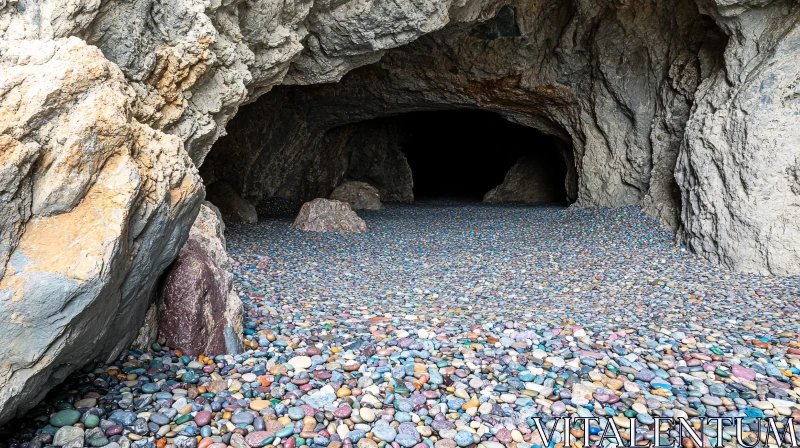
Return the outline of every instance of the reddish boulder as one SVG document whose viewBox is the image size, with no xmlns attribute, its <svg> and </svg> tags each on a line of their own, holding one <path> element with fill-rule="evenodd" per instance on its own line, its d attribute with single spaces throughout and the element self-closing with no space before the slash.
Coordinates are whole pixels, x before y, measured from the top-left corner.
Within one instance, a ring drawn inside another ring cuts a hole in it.
<svg viewBox="0 0 800 448">
<path fill-rule="evenodd" d="M 231 266 L 226 252 L 224 236 L 224 225 L 215 207 L 206 201 L 202 207 L 191 229 L 189 237 L 167 276 L 159 308 L 159 336 L 171 347 L 178 348 L 190 355 L 204 354 L 213 355 L 239 352 L 241 348 L 243 310 L 241 301 L 233 290 Z"/>
</svg>

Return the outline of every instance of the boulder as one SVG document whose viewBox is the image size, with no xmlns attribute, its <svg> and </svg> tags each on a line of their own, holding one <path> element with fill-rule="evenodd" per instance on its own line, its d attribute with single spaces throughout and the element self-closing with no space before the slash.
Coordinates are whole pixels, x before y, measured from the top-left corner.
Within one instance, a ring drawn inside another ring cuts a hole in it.
<svg viewBox="0 0 800 448">
<path fill-rule="evenodd" d="M 161 300 L 158 309 L 159 334 L 168 346 L 178 348 L 190 355 L 212 355 L 238 353 L 241 349 L 243 329 L 243 305 L 233 288 L 232 267 L 227 256 L 224 235 L 224 225 L 218 211 L 212 204 L 204 202 L 189 234 L 189 238 L 166 277 Z"/>
<path fill-rule="evenodd" d="M 226 223 L 231 224 L 245 223 L 249 224 L 256 223 L 258 219 L 255 206 L 240 196 L 232 186 L 223 181 L 219 181 L 208 186 L 207 191 L 206 199 L 217 207 L 221 213 L 223 219 Z"/>
<path fill-rule="evenodd" d="M 371 210 L 375 210 L 383 208 L 380 198 L 380 193 L 378 189 L 365 182 L 355 181 L 346 181 L 336 187 L 330 196 L 330 199 L 348 203 L 354 210 L 362 209 Z"/>
<path fill-rule="evenodd" d="M 554 176 L 551 170 L 547 170 L 549 165 L 542 163 L 534 157 L 523 157 L 515 163 L 506 175 L 503 182 L 484 196 L 483 201 L 488 203 L 511 202 L 542 203 L 565 202 L 565 194 L 562 186 L 560 186 L 558 176 Z M 563 175 L 560 180 L 563 182 Z"/>
<path fill-rule="evenodd" d="M 336 200 L 330 200 L 321 198 L 317 198 L 303 205 L 293 225 L 294 228 L 305 231 L 328 232 L 347 233 L 364 233 L 367 229 L 366 224 L 361 218 L 357 216 L 348 203 Z"/>
<path fill-rule="evenodd" d="M 76 38 L 50 40 L 0 41 L 0 120 L 0 284 L 0 360 L 0 424 L 36 405 L 52 387 L 62 382 L 68 374 L 94 360 L 112 363 L 137 335 L 161 275 L 178 253 L 198 212 L 204 190 L 198 174 L 178 136 L 168 135 L 139 122 L 133 115 L 135 92 L 128 86 L 122 72 L 97 49 Z"/>
</svg>

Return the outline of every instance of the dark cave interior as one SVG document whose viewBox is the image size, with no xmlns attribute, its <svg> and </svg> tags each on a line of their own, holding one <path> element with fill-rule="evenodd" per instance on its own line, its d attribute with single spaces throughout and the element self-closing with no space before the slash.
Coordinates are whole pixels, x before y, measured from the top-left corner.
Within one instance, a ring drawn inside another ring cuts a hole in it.
<svg viewBox="0 0 800 448">
<path fill-rule="evenodd" d="M 551 137 L 533 128 L 511 122 L 496 113 L 478 110 L 442 110 L 409 113 L 377 120 L 393 120 L 401 129 L 401 146 L 411 168 L 414 184 L 414 196 L 418 199 L 441 197 L 480 200 L 489 191 L 502 183 L 509 170 L 521 157 L 534 157 L 537 163 L 544 165 L 549 181 L 558 192 L 558 196 L 566 202 L 565 180 L 566 166 L 558 148 Z"/>
</svg>

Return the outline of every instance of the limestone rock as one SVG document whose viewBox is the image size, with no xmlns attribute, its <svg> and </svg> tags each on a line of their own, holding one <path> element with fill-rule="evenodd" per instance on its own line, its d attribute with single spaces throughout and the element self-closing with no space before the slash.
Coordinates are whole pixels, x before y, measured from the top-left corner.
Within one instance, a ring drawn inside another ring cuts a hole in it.
<svg viewBox="0 0 800 448">
<path fill-rule="evenodd" d="M 0 424 L 31 407 L 72 371 L 95 359 L 111 361 L 136 338 L 160 275 L 177 255 L 197 212 L 203 192 L 199 176 L 178 137 L 165 134 L 139 122 L 131 115 L 135 94 L 116 65 L 108 61 L 99 50 L 76 38 L 50 40 L 0 41 L 0 125 L 0 233 L 0 266 L 5 268 L 0 283 L 0 331 L 4 338 L 0 348 Z"/>
<path fill-rule="evenodd" d="M 207 201 L 202 207 L 190 231 L 188 239 L 167 275 L 159 308 L 159 335 L 164 338 L 168 346 L 180 348 L 189 355 L 212 355 L 237 353 L 242 349 L 243 323 L 243 307 L 238 295 L 234 292 L 232 268 L 227 256 L 224 235 L 224 225 L 218 211 Z"/>
<path fill-rule="evenodd" d="M 484 196 L 483 201 L 489 203 L 506 202 L 551 203 L 564 202 L 565 198 L 563 188 L 559 189 L 555 188 L 558 184 L 557 173 L 547 170 L 547 165 L 542 163 L 534 157 L 528 156 L 521 159 L 514 164 L 505 177 L 503 183 L 490 191 Z"/>
<path fill-rule="evenodd" d="M 800 8 L 776 1 L 768 8 L 745 8 L 732 18 L 725 9 L 715 12 L 716 19 L 731 37 L 725 56 L 725 65 L 719 67 L 698 89 L 695 107 L 686 127 L 686 134 L 677 163 L 676 175 L 683 203 L 680 238 L 693 251 L 714 262 L 735 270 L 765 274 L 800 275 L 800 129 L 798 122 L 800 93 L 797 73 L 800 68 Z M 744 29 L 760 29 L 760 33 L 747 33 Z"/>
<path fill-rule="evenodd" d="M 383 208 L 380 198 L 380 193 L 378 189 L 364 182 L 354 181 L 345 181 L 334 189 L 329 199 L 345 202 L 349 204 L 353 210 L 363 209 L 370 210 L 377 210 Z"/>
<path fill-rule="evenodd" d="M 321 198 L 317 198 L 303 205 L 293 225 L 294 228 L 305 231 L 328 232 L 347 233 L 364 233 L 367 229 L 366 224 L 351 208 L 349 204 L 336 200 L 330 200 Z"/>
<path fill-rule="evenodd" d="M 233 224 L 236 223 L 256 223 L 258 218 L 255 206 L 246 200 L 241 198 L 239 195 L 230 185 L 223 181 L 219 181 L 208 186 L 206 199 L 217 207 L 220 211 L 225 222 Z"/>
</svg>

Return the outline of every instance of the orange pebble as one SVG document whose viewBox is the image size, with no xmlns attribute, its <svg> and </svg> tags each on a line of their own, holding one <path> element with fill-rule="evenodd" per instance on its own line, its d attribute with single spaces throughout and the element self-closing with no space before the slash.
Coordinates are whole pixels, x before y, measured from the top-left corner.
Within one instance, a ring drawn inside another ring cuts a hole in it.
<svg viewBox="0 0 800 448">
<path fill-rule="evenodd" d="M 210 438 L 203 438 L 198 444 L 198 448 L 205 448 L 213 443 L 213 440 Z"/>
</svg>

